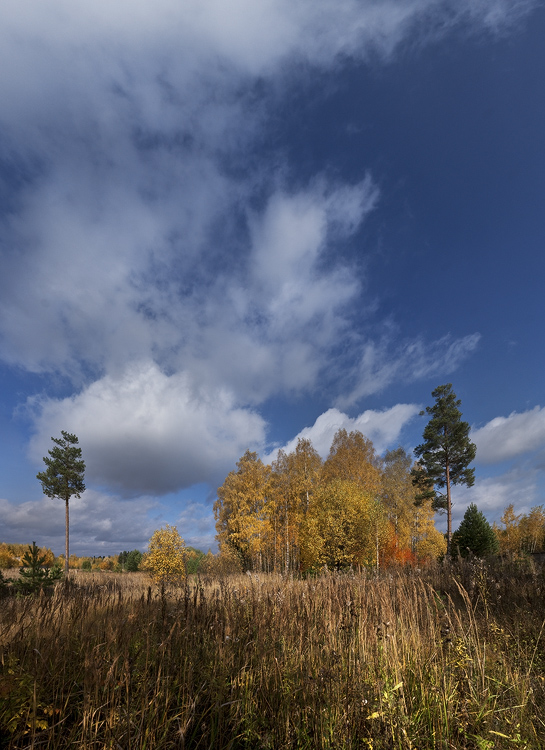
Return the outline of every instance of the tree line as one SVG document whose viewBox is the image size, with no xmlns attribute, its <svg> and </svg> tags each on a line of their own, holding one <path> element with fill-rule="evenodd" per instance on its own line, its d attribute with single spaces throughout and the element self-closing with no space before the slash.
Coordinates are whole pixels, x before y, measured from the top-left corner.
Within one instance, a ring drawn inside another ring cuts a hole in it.
<svg viewBox="0 0 545 750">
<path fill-rule="evenodd" d="M 215 561 L 212 555 L 185 548 L 183 541 L 169 539 L 170 527 L 155 532 L 144 560 L 140 551 L 123 552 L 115 558 L 81 559 L 69 555 L 69 499 L 84 492 L 84 464 L 76 435 L 64 431 L 44 460 L 47 469 L 37 475 L 45 495 L 65 501 L 66 529 L 64 569 L 137 570 L 153 558 L 153 544 L 159 540 L 162 549 L 154 567 L 164 566 L 170 547 L 181 547 L 172 555 L 178 559 L 175 575 L 207 569 L 224 571 L 241 569 L 288 573 L 313 570 L 423 561 L 444 555 L 509 551 L 540 551 L 544 547 L 545 517 L 542 505 L 532 509 L 528 516 L 516 516 L 511 504 L 501 519 L 506 529 L 492 528 L 474 504 L 470 505 L 459 528 L 453 535 L 451 484 L 474 484 L 474 469 L 469 467 L 477 452 L 469 437 L 470 425 L 461 419 L 460 404 L 449 383 L 432 391 L 435 403 L 424 411 L 431 417 L 423 432 L 423 442 L 414 449 L 415 462 L 401 446 L 379 457 L 371 441 L 359 431 L 337 430 L 328 455 L 324 462 L 309 439 L 300 439 L 292 452 L 280 450 L 272 464 L 264 464 L 257 453 L 247 450 L 217 492 L 214 510 L 220 554 Z M 434 526 L 435 511 L 447 513 L 447 533 L 443 536 Z"/>
<path fill-rule="evenodd" d="M 255 452 L 246 451 L 218 491 L 214 508 L 218 541 L 221 553 L 239 560 L 244 569 L 287 573 L 303 570 L 384 564 L 391 561 L 404 562 L 437 557 L 447 551 L 444 536 L 435 528 L 432 498 L 418 499 L 418 489 L 413 484 L 411 457 L 400 447 L 379 457 L 371 441 L 360 432 L 340 429 L 335 434 L 327 459 L 323 461 L 309 439 L 300 439 L 292 452 L 281 451 L 270 465 L 264 463 Z"/>
</svg>

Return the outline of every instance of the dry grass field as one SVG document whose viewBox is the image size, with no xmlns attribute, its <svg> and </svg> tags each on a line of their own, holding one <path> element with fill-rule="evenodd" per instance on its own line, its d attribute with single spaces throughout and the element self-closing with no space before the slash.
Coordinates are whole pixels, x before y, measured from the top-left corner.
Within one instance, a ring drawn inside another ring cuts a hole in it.
<svg viewBox="0 0 545 750">
<path fill-rule="evenodd" d="M 499 563 L 493 568 L 479 561 L 431 568 L 350 575 L 332 574 L 304 581 L 252 575 L 190 581 L 182 588 L 160 590 L 143 574 L 75 573 L 52 593 L 25 597 L 5 596 L 0 602 L 0 748 L 159 749 L 163 748 L 226 749 L 430 750 L 435 749 L 499 750 L 515 748 L 541 750 L 545 747 L 545 572 L 527 563 Z"/>
</svg>

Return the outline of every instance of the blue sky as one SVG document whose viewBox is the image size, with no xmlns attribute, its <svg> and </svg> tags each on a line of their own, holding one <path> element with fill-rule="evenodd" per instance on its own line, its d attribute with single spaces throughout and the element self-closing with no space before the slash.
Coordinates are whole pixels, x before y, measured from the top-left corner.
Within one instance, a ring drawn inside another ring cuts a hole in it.
<svg viewBox="0 0 545 750">
<path fill-rule="evenodd" d="M 35 476 L 54 437 L 63 429 L 78 434 L 87 466 L 85 495 L 72 501 L 71 550 L 79 554 L 105 554 L 145 546 L 155 527 L 175 523 L 188 544 L 214 549 L 213 503 L 217 487 L 248 447 L 269 460 L 276 448 L 293 446 L 302 434 L 325 456 L 336 428 L 361 429 L 381 452 L 400 444 L 410 450 L 420 441 L 426 419 L 418 416 L 438 384 L 452 382 L 478 448 L 475 487 L 455 490 L 454 527 L 472 501 L 494 521 L 512 501 L 520 513 L 544 502 L 545 412 L 543 405 L 545 236 L 545 3 L 535 0 L 193 0 L 49 2 L 4 0 L 0 14 L 0 540 L 41 544 L 63 550 L 64 516 L 61 502 L 44 498 Z"/>
</svg>

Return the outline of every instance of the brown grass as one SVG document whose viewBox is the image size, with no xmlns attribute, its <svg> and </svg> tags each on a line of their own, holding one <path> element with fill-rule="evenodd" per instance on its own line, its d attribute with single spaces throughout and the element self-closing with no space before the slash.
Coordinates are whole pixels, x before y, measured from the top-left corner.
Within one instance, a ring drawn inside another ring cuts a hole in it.
<svg viewBox="0 0 545 750">
<path fill-rule="evenodd" d="M 542 709 L 545 704 L 544 571 L 508 564 L 492 569 L 479 562 L 414 571 L 389 571 L 357 575 L 330 575 L 305 581 L 253 575 L 191 581 L 182 588 L 163 590 L 151 585 L 144 574 L 75 573 L 51 594 L 25 598 L 6 597 L 0 604 L 0 746 L 7 748 L 248 748 L 401 749 L 463 748 L 474 750 L 513 748 L 542 750 L 545 727 Z"/>
</svg>

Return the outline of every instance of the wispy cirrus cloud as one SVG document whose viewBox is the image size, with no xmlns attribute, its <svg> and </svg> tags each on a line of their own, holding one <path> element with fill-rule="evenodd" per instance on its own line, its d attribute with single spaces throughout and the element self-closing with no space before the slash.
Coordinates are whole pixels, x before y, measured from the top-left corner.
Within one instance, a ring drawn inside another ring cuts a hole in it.
<svg viewBox="0 0 545 750">
<path fill-rule="evenodd" d="M 421 338 L 411 341 L 398 343 L 390 336 L 383 337 L 376 342 L 368 341 L 363 344 L 359 361 L 350 373 L 350 379 L 356 383 L 346 389 L 345 394 L 338 398 L 337 403 L 341 408 L 346 408 L 364 397 L 381 391 L 395 381 L 408 382 L 441 374 L 446 375 L 457 369 L 461 364 L 477 347 L 480 339 L 480 334 L 475 333 L 458 339 L 448 335 L 432 342 L 426 342 Z"/>
</svg>

